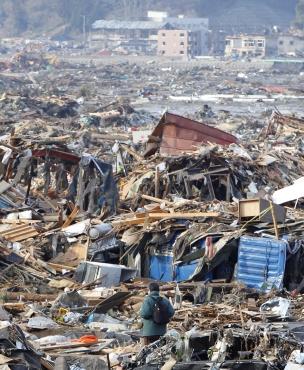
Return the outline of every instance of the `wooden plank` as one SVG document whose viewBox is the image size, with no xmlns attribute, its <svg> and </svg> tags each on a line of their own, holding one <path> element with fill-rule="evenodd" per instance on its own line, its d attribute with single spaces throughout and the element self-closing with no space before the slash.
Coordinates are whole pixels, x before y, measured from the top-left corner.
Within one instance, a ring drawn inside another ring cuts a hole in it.
<svg viewBox="0 0 304 370">
<path fill-rule="evenodd" d="M 141 218 L 123 219 L 111 222 L 113 226 L 130 225 L 139 225 L 144 224 L 147 219 L 147 218 L 143 217 L 145 218 Z"/>
<path fill-rule="evenodd" d="M 0 194 L 1 194 L 7 191 L 11 186 L 10 184 L 3 180 L 0 183 Z"/>
<path fill-rule="evenodd" d="M 44 351 L 49 351 L 59 349 L 64 349 L 82 347 L 88 347 L 93 346 L 99 343 L 101 343 L 104 341 L 100 339 L 99 339 L 97 343 L 92 343 L 74 342 L 70 342 L 53 345 L 44 346 L 40 346 L 40 350 L 41 349 Z"/>
<path fill-rule="evenodd" d="M 35 195 L 37 194 L 40 198 L 44 200 L 50 207 L 51 208 L 55 211 L 57 210 L 57 206 L 56 206 L 52 203 L 50 199 L 49 199 L 44 195 L 40 192 L 36 190 L 34 191 Z"/>
<path fill-rule="evenodd" d="M 218 168 L 216 168 L 207 172 L 205 172 L 194 174 L 188 174 L 189 181 L 197 181 L 202 179 L 207 175 L 212 175 L 221 176 L 226 174 L 229 170 L 229 168 L 223 167 L 225 168 L 220 167 Z"/>
<path fill-rule="evenodd" d="M 158 198 L 159 196 L 160 180 L 160 174 L 159 169 L 160 168 L 156 167 L 155 176 L 155 197 Z"/>
<path fill-rule="evenodd" d="M 144 161 L 144 157 L 143 157 L 130 148 L 126 145 L 122 144 L 120 144 L 121 148 L 122 148 L 132 156 L 138 161 L 140 162 Z"/>
<path fill-rule="evenodd" d="M 16 231 L 7 233 L 3 233 L 2 236 L 3 236 L 7 239 L 12 239 L 19 238 L 23 239 L 29 237 L 29 235 L 39 235 L 39 234 L 36 230 L 31 228 L 28 228 L 20 231 Z"/>
<path fill-rule="evenodd" d="M 39 234 L 35 228 L 29 225 L 21 225 L 13 228 L 11 230 L 2 232 L 2 236 L 6 239 L 10 241 L 15 241 L 13 242 L 22 241 L 28 239 L 35 236 L 39 235 Z"/>
<path fill-rule="evenodd" d="M 192 219 L 196 218 L 215 217 L 219 217 L 220 213 L 216 212 L 208 212 L 186 213 L 179 212 L 173 213 L 155 213 L 151 212 L 153 213 L 147 213 L 146 217 L 130 218 L 125 219 L 117 220 L 111 222 L 113 226 L 136 225 L 140 225 L 145 223 L 146 222 L 152 222 L 156 220 L 169 219 Z"/>
<path fill-rule="evenodd" d="M 163 210 L 158 203 L 149 203 L 151 204 L 144 205 L 146 212 L 139 213 L 141 214 L 136 213 L 136 217 L 138 217 L 140 214 L 142 218 L 145 213 L 156 213 L 163 212 Z"/>
<path fill-rule="evenodd" d="M 51 273 L 51 274 L 56 275 L 56 270 L 49 266 L 48 265 L 46 262 L 41 260 L 42 259 L 37 258 L 36 260 L 35 258 L 35 263 L 39 266 Z"/>
<path fill-rule="evenodd" d="M 230 202 L 231 190 L 230 175 L 229 173 L 227 176 L 227 180 L 226 195 L 226 201 L 229 202 Z"/>
<path fill-rule="evenodd" d="M 17 220 L 11 219 L 1 219 L 0 222 L 2 224 L 14 224 L 18 225 L 25 224 L 39 223 L 43 222 L 40 220 L 36 220 L 20 219 L 15 219 Z"/>
<path fill-rule="evenodd" d="M 24 302 L 13 302 L 9 303 L 5 303 L 1 306 L 4 306 L 2 307 L 9 311 L 24 311 L 26 308 L 26 306 Z"/>
<path fill-rule="evenodd" d="M 34 230 L 30 225 L 20 225 L 15 227 L 10 230 L 2 232 L 2 235 L 10 236 L 10 235 L 14 236 L 19 234 L 20 233 L 26 232 Z"/>
<path fill-rule="evenodd" d="M 183 179 L 186 191 L 186 195 L 187 199 L 190 199 L 192 196 L 192 188 L 189 180 L 187 176 L 184 176 Z"/>
<path fill-rule="evenodd" d="M 34 237 L 40 235 L 36 232 L 31 232 L 33 233 L 28 233 L 24 235 L 20 236 L 18 236 L 11 238 L 13 237 L 8 238 L 9 241 L 16 242 L 23 241 Z"/>
<path fill-rule="evenodd" d="M 43 220 L 46 222 L 58 222 L 59 218 L 59 215 L 57 214 L 51 214 L 53 215 L 48 214 L 50 215 L 45 215 L 43 216 Z M 65 220 L 66 220 L 66 217 L 62 218 Z"/>
<path fill-rule="evenodd" d="M 62 270 L 76 271 L 75 270 L 77 269 L 74 267 L 69 266 L 53 263 L 50 262 L 46 264 L 48 265 L 52 268 L 58 272 L 62 272 Z"/>
<path fill-rule="evenodd" d="M 174 203 L 164 199 L 162 199 L 155 197 L 147 195 L 143 195 L 145 194 L 141 195 L 141 198 L 147 200 L 157 203 L 165 203 L 166 205 L 173 206 L 174 204 Z"/>
<path fill-rule="evenodd" d="M 272 215 L 273 222 L 275 233 L 276 239 L 279 240 L 279 233 L 277 225 L 277 221 L 276 216 L 274 209 L 273 202 L 270 202 L 270 206 Z"/>
<path fill-rule="evenodd" d="M 25 301 L 32 301 L 30 302 L 37 301 L 42 302 L 47 300 L 48 301 L 54 301 L 58 296 L 58 294 L 39 294 L 23 292 L 10 292 L 6 291 L 2 293 L 6 301 L 19 301 L 21 296 L 22 297 L 23 297 Z"/>
<path fill-rule="evenodd" d="M 219 217 L 220 213 L 216 212 L 205 212 L 187 213 L 178 212 L 174 213 L 149 213 L 148 216 L 151 219 L 168 219 L 172 218 L 185 219 L 183 218 L 190 219 L 195 218 L 214 217 Z"/>
<path fill-rule="evenodd" d="M 212 182 L 210 176 L 211 175 L 206 175 L 207 184 L 209 192 L 211 196 L 211 200 L 212 200 L 216 199 L 214 191 Z"/>
<path fill-rule="evenodd" d="M 105 313 L 112 308 L 113 308 L 120 305 L 132 296 L 132 292 L 128 291 L 119 291 L 112 295 L 113 296 L 107 298 L 101 302 L 95 307 L 94 312 L 97 313 Z"/>
<path fill-rule="evenodd" d="M 40 360 L 41 365 L 48 370 L 54 370 L 55 368 L 54 366 L 50 364 L 47 360 L 41 357 Z"/>
<path fill-rule="evenodd" d="M 239 203 L 239 218 L 245 218 L 257 216 L 260 214 L 260 204 L 258 199 L 247 199 L 245 200 L 241 200 Z"/>
<path fill-rule="evenodd" d="M 62 229 L 63 229 L 69 226 L 73 221 L 77 215 L 80 209 L 79 205 L 75 206 L 72 212 L 67 218 L 65 222 L 62 227 Z"/>
</svg>

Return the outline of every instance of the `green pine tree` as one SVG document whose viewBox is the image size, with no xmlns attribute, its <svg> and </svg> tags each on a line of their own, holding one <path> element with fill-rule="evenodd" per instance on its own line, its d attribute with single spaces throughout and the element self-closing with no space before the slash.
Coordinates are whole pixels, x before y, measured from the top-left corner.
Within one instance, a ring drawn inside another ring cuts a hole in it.
<svg viewBox="0 0 304 370">
<path fill-rule="evenodd" d="M 304 27 L 304 0 L 298 0 L 297 3 L 296 9 L 296 13 L 295 26 L 296 26 L 301 29 L 303 29 Z"/>
</svg>

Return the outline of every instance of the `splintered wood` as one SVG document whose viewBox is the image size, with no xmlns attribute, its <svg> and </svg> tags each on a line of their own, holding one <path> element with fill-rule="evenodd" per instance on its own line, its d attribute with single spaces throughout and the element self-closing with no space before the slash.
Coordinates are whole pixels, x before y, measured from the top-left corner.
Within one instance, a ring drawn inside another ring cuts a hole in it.
<svg viewBox="0 0 304 370">
<path fill-rule="evenodd" d="M 13 242 L 17 242 L 26 240 L 32 237 L 39 235 L 39 233 L 35 228 L 34 226 L 28 225 L 22 225 L 18 226 L 12 227 L 7 231 L 1 232 L 1 236 L 5 238 L 7 240 Z"/>
<path fill-rule="evenodd" d="M 168 213 L 163 212 L 159 213 L 155 213 L 135 214 L 135 217 L 125 218 L 122 217 L 118 220 L 112 221 L 112 225 L 115 226 L 137 225 L 141 225 L 143 224 L 161 220 L 178 219 L 189 219 L 210 218 L 214 218 L 219 217 L 220 213 L 216 212 L 198 212 L 194 213 L 184 212 L 174 212 Z"/>
<path fill-rule="evenodd" d="M 240 309 L 237 307 L 231 306 L 224 304 L 213 304 L 212 303 L 205 305 L 198 305 L 188 304 L 188 308 L 182 308 L 175 311 L 175 315 L 169 326 L 175 329 L 185 331 L 189 330 L 193 327 L 196 327 L 201 330 L 204 330 L 212 328 L 220 328 L 227 324 L 241 324 L 245 321 L 252 320 L 262 321 L 262 316 L 260 313 L 247 311 L 244 305 L 244 309 Z"/>
</svg>

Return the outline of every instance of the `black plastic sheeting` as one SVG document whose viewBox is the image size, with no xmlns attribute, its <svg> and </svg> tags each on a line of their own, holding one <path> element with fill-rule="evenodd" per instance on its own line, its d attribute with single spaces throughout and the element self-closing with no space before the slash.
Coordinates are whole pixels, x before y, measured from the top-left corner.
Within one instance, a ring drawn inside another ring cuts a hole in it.
<svg viewBox="0 0 304 370">
<path fill-rule="evenodd" d="M 297 327 L 290 330 L 290 333 L 295 340 L 300 342 L 303 343 L 304 343 L 304 326 L 299 326 L 301 327 Z"/>
<path fill-rule="evenodd" d="M 226 361 L 220 365 L 219 369 L 244 370 L 274 370 L 277 369 L 264 362 L 260 361 L 249 360 L 251 361 Z M 210 369 L 211 362 L 182 362 L 184 363 L 179 363 L 174 366 L 172 370 L 197 370 Z"/>
<path fill-rule="evenodd" d="M 242 370 L 276 370 L 278 369 L 264 362 L 260 361 L 249 360 L 251 361 L 226 361 L 220 365 L 219 369 Z M 183 362 L 181 363 L 177 363 L 173 368 L 173 370 L 202 370 L 207 369 L 209 370 L 213 363 L 209 362 Z M 158 370 L 161 368 L 155 365 L 147 365 L 145 366 L 138 367 L 134 370 Z"/>
</svg>

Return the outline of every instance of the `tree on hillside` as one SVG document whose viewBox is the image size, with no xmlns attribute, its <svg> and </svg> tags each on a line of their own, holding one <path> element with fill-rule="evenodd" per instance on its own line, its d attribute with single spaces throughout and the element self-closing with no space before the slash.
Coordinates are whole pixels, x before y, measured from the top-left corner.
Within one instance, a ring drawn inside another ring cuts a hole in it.
<svg viewBox="0 0 304 370">
<path fill-rule="evenodd" d="M 13 0 L 14 14 L 14 26 L 17 34 L 21 33 L 26 31 L 28 27 L 28 22 L 27 13 L 24 5 L 24 0 L 20 1 L 16 0 L 14 2 Z"/>
<path fill-rule="evenodd" d="M 72 30 L 80 32 L 82 30 L 83 20 L 83 16 L 86 15 L 87 24 L 90 24 L 99 18 L 103 18 L 108 11 L 113 7 L 110 1 L 104 0 L 59 0 L 58 5 L 59 14 L 64 18 L 67 23 L 69 23 Z"/>
<path fill-rule="evenodd" d="M 296 9 L 296 13 L 295 26 L 296 26 L 301 29 L 303 29 L 304 27 L 304 0 L 298 0 L 297 3 Z"/>
</svg>

